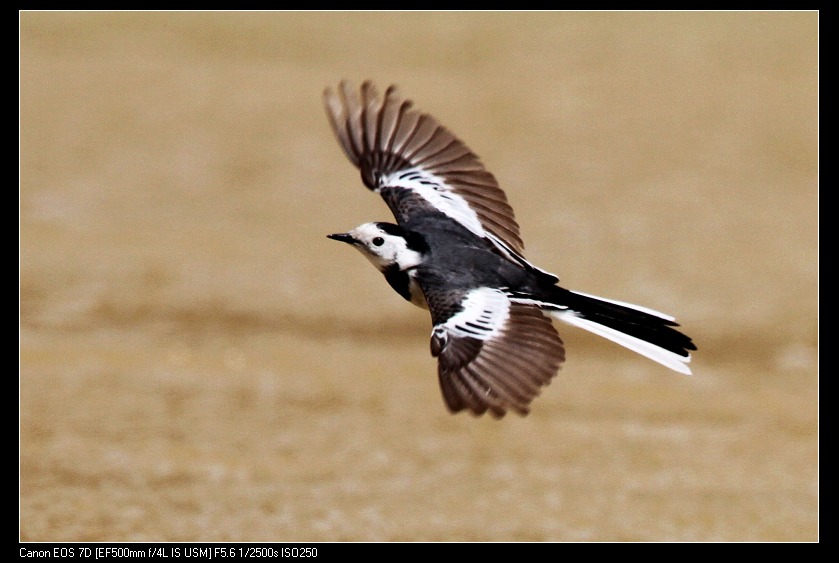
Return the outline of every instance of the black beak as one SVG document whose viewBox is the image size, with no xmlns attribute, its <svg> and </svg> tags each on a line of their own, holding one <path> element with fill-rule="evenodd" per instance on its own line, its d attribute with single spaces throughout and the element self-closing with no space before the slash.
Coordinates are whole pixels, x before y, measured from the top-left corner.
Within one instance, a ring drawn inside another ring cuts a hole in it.
<svg viewBox="0 0 839 563">
<path fill-rule="evenodd" d="M 350 234 L 346 233 L 340 233 L 334 234 L 327 235 L 327 238 L 344 242 L 349 244 L 353 244 L 357 242 Z"/>
</svg>

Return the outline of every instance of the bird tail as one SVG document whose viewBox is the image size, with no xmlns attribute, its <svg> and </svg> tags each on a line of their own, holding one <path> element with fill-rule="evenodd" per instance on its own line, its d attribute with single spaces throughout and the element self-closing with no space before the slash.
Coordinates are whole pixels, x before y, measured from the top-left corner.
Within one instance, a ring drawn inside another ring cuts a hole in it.
<svg viewBox="0 0 839 563">
<path fill-rule="evenodd" d="M 575 292 L 554 286 L 547 294 L 537 296 L 514 292 L 509 295 L 511 301 L 539 307 L 557 319 L 608 339 L 678 372 L 692 374 L 687 364 L 691 361 L 690 350 L 697 350 L 691 338 L 675 329 L 678 325 L 673 317 L 657 311 L 636 305 Z"/>
</svg>

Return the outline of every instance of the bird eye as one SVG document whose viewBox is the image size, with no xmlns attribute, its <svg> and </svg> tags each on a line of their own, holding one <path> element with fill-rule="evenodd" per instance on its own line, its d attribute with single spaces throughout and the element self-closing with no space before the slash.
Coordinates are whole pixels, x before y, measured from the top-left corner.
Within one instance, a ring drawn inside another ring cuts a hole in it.
<svg viewBox="0 0 839 563">
<path fill-rule="evenodd" d="M 384 239 L 381 237 L 376 237 L 372 239 L 372 241 L 373 245 L 378 246 L 382 246 L 384 243 Z"/>
</svg>

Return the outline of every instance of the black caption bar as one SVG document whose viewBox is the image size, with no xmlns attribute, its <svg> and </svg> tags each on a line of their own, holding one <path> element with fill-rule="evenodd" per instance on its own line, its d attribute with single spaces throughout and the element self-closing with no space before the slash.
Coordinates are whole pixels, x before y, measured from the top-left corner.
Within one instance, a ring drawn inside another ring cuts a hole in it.
<svg viewBox="0 0 839 563">
<path fill-rule="evenodd" d="M 20 543 L 18 556 L 22 559 L 63 559 L 67 560 L 116 559 L 125 558 L 159 560 L 191 558 L 189 559 L 218 560 L 240 558 L 307 559 L 317 559 L 319 554 L 324 554 L 329 551 L 329 544 L 293 543 L 244 543 L 240 544 L 186 543 L 147 544 L 141 543 L 122 544 Z"/>
</svg>

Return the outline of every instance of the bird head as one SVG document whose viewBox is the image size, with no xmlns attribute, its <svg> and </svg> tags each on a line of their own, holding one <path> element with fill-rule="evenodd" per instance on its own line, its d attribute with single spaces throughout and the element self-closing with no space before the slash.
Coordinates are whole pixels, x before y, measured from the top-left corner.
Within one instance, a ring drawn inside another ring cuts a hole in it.
<svg viewBox="0 0 839 563">
<path fill-rule="evenodd" d="M 422 254 L 427 249 L 420 235 L 408 231 L 397 225 L 380 222 L 364 223 L 348 232 L 326 235 L 331 239 L 347 243 L 359 250 L 376 268 L 383 272 L 388 269 L 396 267 L 401 271 L 415 267 L 422 262 Z"/>
</svg>

